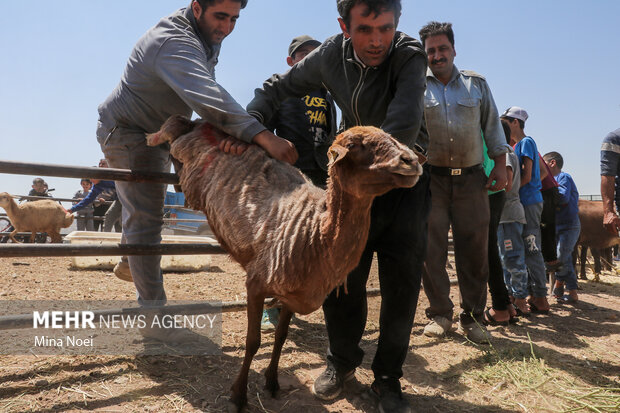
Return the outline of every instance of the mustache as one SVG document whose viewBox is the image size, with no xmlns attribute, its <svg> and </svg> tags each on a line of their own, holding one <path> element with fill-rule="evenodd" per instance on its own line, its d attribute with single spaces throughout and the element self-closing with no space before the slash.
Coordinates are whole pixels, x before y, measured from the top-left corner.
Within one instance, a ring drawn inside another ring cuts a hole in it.
<svg viewBox="0 0 620 413">
<path fill-rule="evenodd" d="M 431 65 L 432 64 L 444 63 L 448 61 L 447 60 L 446 58 L 442 58 L 440 59 L 435 59 L 431 61 Z"/>
</svg>

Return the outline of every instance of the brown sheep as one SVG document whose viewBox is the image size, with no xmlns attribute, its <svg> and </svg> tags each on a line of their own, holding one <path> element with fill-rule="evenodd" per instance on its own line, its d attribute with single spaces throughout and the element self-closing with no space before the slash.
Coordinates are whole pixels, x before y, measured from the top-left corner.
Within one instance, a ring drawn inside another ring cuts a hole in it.
<svg viewBox="0 0 620 413">
<path fill-rule="evenodd" d="M 319 308 L 328 294 L 336 287 L 344 283 L 348 273 L 356 267 L 366 244 L 370 223 L 370 210 L 374 198 L 398 187 L 412 187 L 422 172 L 417 156 L 409 149 L 378 128 L 370 127 L 354 127 L 339 135 L 330 148 L 327 191 L 316 187 L 295 167 L 269 157 L 259 146 L 250 145 L 241 156 L 223 154 L 216 145 L 227 135 L 204 122 L 192 122 L 180 116 L 172 116 L 158 132 L 147 136 L 149 146 L 171 141 L 171 155 L 183 163 L 179 181 L 190 207 L 204 212 L 216 237 L 222 246 L 247 272 L 246 288 L 248 297 L 246 351 L 242 367 L 232 387 L 232 404 L 240 411 L 246 403 L 247 378 L 252 358 L 260 345 L 260 322 L 265 297 L 276 297 L 283 305 L 276 331 L 271 361 L 265 373 L 267 388 L 274 396 L 278 389 L 277 368 L 281 349 L 286 337 L 292 313 L 307 314 Z"/>
<path fill-rule="evenodd" d="M 69 227 L 72 223 L 74 219 L 73 215 L 67 213 L 65 209 L 57 202 L 50 200 L 40 200 L 36 202 L 29 202 L 19 205 L 10 194 L 3 192 L 0 195 L 0 207 L 4 208 L 15 230 L 8 235 L 16 243 L 20 242 L 14 236 L 19 232 L 31 232 L 30 242 L 34 242 L 34 239 L 37 232 L 46 232 L 51 238 L 53 242 L 61 242 L 60 229 Z"/>
<path fill-rule="evenodd" d="M 606 230 L 603 225 L 603 206 L 601 201 L 597 201 L 579 200 L 579 217 L 581 225 L 581 230 L 577 245 L 581 246 L 581 260 L 580 278 L 585 279 L 585 265 L 587 249 L 590 248 L 595 262 L 595 276 L 594 280 L 598 282 L 601 269 L 600 259 L 601 251 L 620 243 L 620 239 L 617 234 L 615 235 Z"/>
</svg>

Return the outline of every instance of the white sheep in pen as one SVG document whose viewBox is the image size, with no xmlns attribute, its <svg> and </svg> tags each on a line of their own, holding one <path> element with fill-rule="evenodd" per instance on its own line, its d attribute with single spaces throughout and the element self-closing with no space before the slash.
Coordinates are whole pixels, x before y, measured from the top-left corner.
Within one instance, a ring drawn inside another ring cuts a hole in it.
<svg viewBox="0 0 620 413">
<path fill-rule="evenodd" d="M 34 242 L 34 239 L 37 232 L 46 232 L 51 238 L 52 242 L 61 242 L 60 229 L 69 227 L 72 223 L 74 219 L 73 215 L 69 214 L 59 203 L 51 200 L 39 200 L 35 202 L 27 202 L 20 205 L 16 202 L 10 194 L 3 192 L 0 195 L 0 207 L 4 208 L 15 230 L 8 235 L 15 243 L 19 242 L 14 236 L 19 232 L 31 232 L 30 242 Z"/>
<path fill-rule="evenodd" d="M 245 356 L 241 370 L 231 389 L 233 407 L 240 411 L 247 402 L 247 378 L 252 358 L 260 346 L 260 321 L 265 297 L 276 297 L 283 305 L 276 331 L 274 347 L 270 364 L 265 373 L 267 389 L 274 395 L 279 388 L 277 370 L 280 353 L 287 334 L 292 313 L 307 314 L 319 308 L 328 294 L 336 287 L 344 283 L 348 273 L 356 267 L 366 244 L 370 223 L 370 210 L 374 198 L 395 188 L 414 186 L 422 172 L 417 156 L 409 149 L 378 128 L 370 127 L 354 127 L 339 135 L 329 150 L 329 179 L 326 191 L 314 186 L 297 168 L 269 157 L 259 146 L 251 145 L 241 156 L 226 154 L 218 149 L 218 143 L 227 135 L 205 122 L 193 122 L 181 116 L 172 116 L 158 132 L 147 136 L 148 144 L 153 146 L 166 142 L 171 142 L 171 155 L 183 163 L 179 180 L 191 208 L 204 211 L 214 233 L 222 246 L 247 272 L 248 321 Z"/>
</svg>

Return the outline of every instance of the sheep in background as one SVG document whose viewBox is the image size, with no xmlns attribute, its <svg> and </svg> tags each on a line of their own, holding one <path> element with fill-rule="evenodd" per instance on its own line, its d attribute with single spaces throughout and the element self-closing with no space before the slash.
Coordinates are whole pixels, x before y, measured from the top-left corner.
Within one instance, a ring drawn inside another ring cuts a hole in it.
<svg viewBox="0 0 620 413">
<path fill-rule="evenodd" d="M 227 135 L 205 122 L 193 122 L 180 116 L 172 116 L 158 132 L 147 136 L 148 144 L 152 146 L 171 141 L 171 155 L 184 164 L 180 174 L 180 182 L 190 207 L 204 211 L 214 234 L 222 246 L 247 271 L 248 321 L 245 356 L 241 370 L 232 387 L 232 403 L 240 411 L 247 402 L 247 377 L 252 358 L 260 345 L 260 322 L 264 300 L 267 296 L 276 297 L 283 305 L 276 331 L 271 361 L 265 373 L 266 387 L 274 396 L 278 389 L 277 368 L 281 349 L 286 337 L 292 313 L 307 314 L 319 308 L 328 294 L 336 287 L 344 283 L 348 274 L 359 262 L 368 237 L 371 206 L 374 198 L 395 188 L 414 186 L 422 172 L 417 156 L 409 149 L 378 128 L 370 127 L 354 127 L 339 135 L 329 150 L 329 177 L 326 191 L 316 187 L 298 169 L 268 156 L 264 150 L 251 144 L 241 156 L 225 154 L 218 149 L 218 143 Z"/>
<path fill-rule="evenodd" d="M 4 208 L 15 230 L 8 235 L 16 243 L 20 242 L 14 236 L 19 232 L 31 232 L 30 242 L 34 242 L 34 239 L 37 232 L 46 232 L 51 238 L 53 242 L 61 242 L 60 229 L 69 227 L 75 218 L 70 214 L 58 203 L 51 200 L 39 200 L 36 202 L 29 202 L 19 205 L 10 194 L 3 192 L 0 195 L 0 207 Z"/>
</svg>

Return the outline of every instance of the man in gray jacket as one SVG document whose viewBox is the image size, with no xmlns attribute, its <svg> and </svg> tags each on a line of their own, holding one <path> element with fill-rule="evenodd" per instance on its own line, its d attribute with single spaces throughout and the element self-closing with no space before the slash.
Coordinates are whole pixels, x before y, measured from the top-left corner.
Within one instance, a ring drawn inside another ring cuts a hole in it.
<svg viewBox="0 0 620 413">
<path fill-rule="evenodd" d="M 401 10 L 400 0 L 338 0 L 341 33 L 328 39 L 283 75 L 274 75 L 257 91 L 247 110 L 267 124 L 275 114 L 281 102 L 290 97 L 301 97 L 324 86 L 331 94 L 342 111 L 344 128 L 360 125 L 369 125 L 381 128 L 409 147 L 424 151 L 426 144 L 417 140 L 422 120 L 427 58 L 418 41 L 396 30 Z M 380 410 L 384 412 L 410 412 L 409 404 L 402 396 L 399 380 L 403 373 L 402 366 L 406 356 L 421 282 L 421 272 L 426 250 L 426 224 L 429 207 L 428 186 L 429 179 L 426 170 L 417 185 L 411 188 L 393 190 L 375 200 L 372 207 L 371 224 L 367 245 L 357 268 L 347 276 L 347 292 L 334 290 L 323 305 L 329 341 L 327 368 L 314 382 L 313 393 L 321 399 L 333 399 L 343 390 L 344 383 L 361 363 L 364 354 L 359 345 L 365 327 L 367 311 L 366 284 L 374 253 L 378 256 L 382 298 L 378 347 L 372 366 L 375 378 L 372 389 L 379 399 Z"/>
<path fill-rule="evenodd" d="M 252 117 L 216 82 L 214 74 L 222 40 L 233 30 L 241 9 L 246 6 L 248 0 L 193 0 L 190 5 L 161 20 L 142 36 L 132 51 L 120 83 L 100 106 L 97 138 L 111 167 L 145 171 L 164 172 L 170 170 L 170 156 L 167 147 L 147 147 L 144 135 L 157 131 L 169 116 L 179 114 L 189 117 L 193 112 L 236 139 L 259 144 L 274 157 L 293 164 L 298 157 L 294 146 L 289 142 L 274 135 Z M 117 190 L 122 206 L 124 240 L 130 244 L 160 244 L 161 238 L 165 184 L 117 182 Z M 129 265 L 141 305 L 163 305 L 166 301 L 159 256 L 130 256 Z M 178 329 L 145 329 L 141 331 L 145 336 L 168 341 L 182 341 L 185 331 Z M 222 142 L 220 147 L 227 152 L 240 153 L 245 148 L 231 140 Z"/>
</svg>

